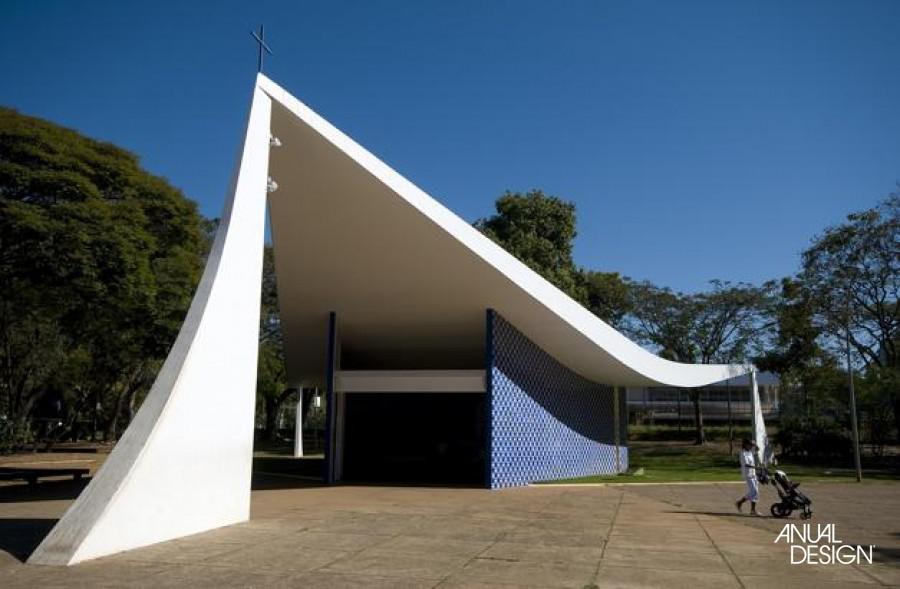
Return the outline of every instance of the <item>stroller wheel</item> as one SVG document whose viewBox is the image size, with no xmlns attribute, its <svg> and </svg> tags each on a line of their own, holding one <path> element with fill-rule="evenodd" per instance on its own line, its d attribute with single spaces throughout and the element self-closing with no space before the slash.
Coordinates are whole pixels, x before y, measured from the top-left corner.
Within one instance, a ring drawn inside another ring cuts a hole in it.
<svg viewBox="0 0 900 589">
<path fill-rule="evenodd" d="M 808 510 L 803 510 L 800 515 L 801 519 L 806 520 L 810 519 L 812 516 L 812 512 Z"/>
<path fill-rule="evenodd" d="M 777 518 L 783 518 L 789 516 L 792 510 L 786 507 L 781 503 L 775 503 L 771 505 L 770 511 L 773 516 Z"/>
</svg>

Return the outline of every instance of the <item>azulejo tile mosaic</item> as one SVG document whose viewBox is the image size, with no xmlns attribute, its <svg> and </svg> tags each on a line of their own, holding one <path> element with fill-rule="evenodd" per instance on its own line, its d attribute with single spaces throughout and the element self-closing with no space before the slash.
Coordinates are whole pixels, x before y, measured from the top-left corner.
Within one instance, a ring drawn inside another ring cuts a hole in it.
<svg viewBox="0 0 900 589">
<path fill-rule="evenodd" d="M 561 364 L 526 337 L 495 311 L 488 311 L 490 423 L 490 454 L 489 483 L 491 488 L 525 485 L 531 482 L 616 472 L 615 407 L 614 388 L 586 380 Z M 619 393 L 619 471 L 627 470 L 627 410 L 623 387 Z"/>
</svg>

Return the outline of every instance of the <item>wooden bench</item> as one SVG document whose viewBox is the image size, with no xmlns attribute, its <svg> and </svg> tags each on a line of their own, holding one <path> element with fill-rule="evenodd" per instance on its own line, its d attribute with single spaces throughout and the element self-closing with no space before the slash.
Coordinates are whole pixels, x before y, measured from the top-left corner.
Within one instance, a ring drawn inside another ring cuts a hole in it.
<svg viewBox="0 0 900 589">
<path fill-rule="evenodd" d="M 72 476 L 76 482 L 89 473 L 89 468 L 28 468 L 6 467 L 0 467 L 0 480 L 26 480 L 30 486 L 36 486 L 40 478 L 64 476 Z"/>
</svg>

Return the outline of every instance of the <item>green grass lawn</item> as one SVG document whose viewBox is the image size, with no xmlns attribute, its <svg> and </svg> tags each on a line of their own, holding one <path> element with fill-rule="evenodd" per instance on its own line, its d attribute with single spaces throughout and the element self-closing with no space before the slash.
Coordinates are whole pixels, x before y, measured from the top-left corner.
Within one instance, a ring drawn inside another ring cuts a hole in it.
<svg viewBox="0 0 900 589">
<path fill-rule="evenodd" d="M 546 483 L 641 483 L 741 481 L 740 469 L 737 457 L 728 455 L 728 445 L 719 443 L 696 446 L 688 442 L 633 442 L 629 448 L 629 474 L 602 476 L 592 476 L 552 481 Z M 853 467 L 799 464 L 793 461 L 781 461 L 778 467 L 786 472 L 795 481 L 851 481 L 856 479 Z M 864 464 L 864 481 L 900 480 L 900 473 L 895 469 Z M 643 468 L 642 474 L 637 473 Z"/>
</svg>

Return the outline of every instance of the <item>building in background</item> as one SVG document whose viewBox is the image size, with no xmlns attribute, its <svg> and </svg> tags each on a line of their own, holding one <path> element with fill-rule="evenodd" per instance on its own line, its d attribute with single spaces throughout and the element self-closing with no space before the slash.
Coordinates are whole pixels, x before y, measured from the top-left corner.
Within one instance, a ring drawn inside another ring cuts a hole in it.
<svg viewBox="0 0 900 589">
<path fill-rule="evenodd" d="M 644 424 L 666 424 L 693 423 L 694 411 L 691 399 L 692 390 L 667 386 L 639 386 L 627 388 L 627 401 L 630 422 Z M 747 374 L 695 389 L 699 392 L 704 423 L 713 424 L 728 423 L 730 415 L 734 423 L 749 424 L 752 418 L 750 379 Z M 780 416 L 780 382 L 776 373 L 762 372 L 757 375 L 760 400 L 764 418 L 769 423 Z"/>
</svg>

